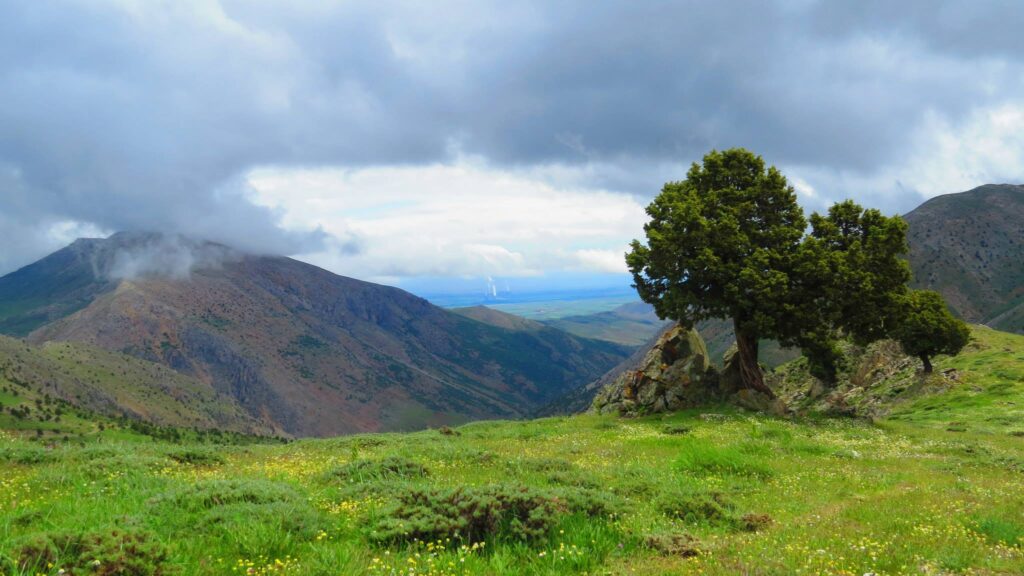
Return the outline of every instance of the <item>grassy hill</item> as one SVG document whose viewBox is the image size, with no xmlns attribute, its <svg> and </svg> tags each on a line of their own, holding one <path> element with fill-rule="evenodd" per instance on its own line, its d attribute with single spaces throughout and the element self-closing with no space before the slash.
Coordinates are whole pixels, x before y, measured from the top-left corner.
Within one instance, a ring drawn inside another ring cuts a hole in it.
<svg viewBox="0 0 1024 576">
<path fill-rule="evenodd" d="M 786 421 L 720 407 L 634 419 L 590 415 L 523 422 L 479 422 L 451 429 L 298 441 L 286 445 L 214 446 L 183 443 L 121 441 L 105 435 L 44 450 L 40 442 L 0 434 L 0 574 L 192 574 L 484 574 L 488 575 L 635 574 L 1019 574 L 1024 572 L 1024 434 L 1019 411 L 1024 399 L 1024 337 L 978 329 L 973 344 L 959 357 L 938 359 L 942 385 L 915 376 L 915 366 L 888 363 L 885 350 L 867 350 L 838 392 L 874 418 L 824 418 L 813 413 Z M 801 369 L 798 362 L 779 371 L 793 385 Z"/>
</svg>

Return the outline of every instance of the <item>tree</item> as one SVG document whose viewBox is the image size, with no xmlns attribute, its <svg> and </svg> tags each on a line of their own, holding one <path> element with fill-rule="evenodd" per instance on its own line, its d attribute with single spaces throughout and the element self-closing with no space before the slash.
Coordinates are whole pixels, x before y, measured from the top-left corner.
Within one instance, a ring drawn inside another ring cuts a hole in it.
<svg viewBox="0 0 1024 576">
<path fill-rule="evenodd" d="M 910 267 L 903 257 L 908 249 L 906 241 L 907 224 L 898 216 L 886 217 L 879 210 L 865 209 L 850 200 L 833 205 L 825 216 L 813 213 L 810 219 L 812 231 L 802 242 L 793 275 L 794 287 L 791 293 L 794 301 L 793 336 L 789 343 L 799 346 L 807 359 L 811 374 L 826 382 L 834 382 L 842 359 L 836 341 L 842 336 L 862 345 L 888 337 L 894 329 L 902 299 L 911 276 Z"/>
<path fill-rule="evenodd" d="M 920 358 L 923 364 L 925 375 L 932 372 L 931 358 L 939 354 L 955 355 L 969 342 L 970 330 L 966 324 L 952 315 L 941 296 L 937 292 L 924 290 L 912 290 L 906 294 L 902 300 L 897 325 L 893 332 L 893 336 L 901 345 L 906 354 Z"/>
<path fill-rule="evenodd" d="M 651 219 L 645 226 L 646 244 L 634 239 L 626 260 L 641 299 L 653 305 L 659 317 L 673 319 L 687 327 L 707 318 L 732 318 L 735 331 L 743 385 L 771 395 L 758 364 L 758 342 L 760 338 L 792 339 L 797 331 L 792 319 L 793 304 L 790 278 L 806 225 L 793 188 L 775 167 L 767 167 L 762 158 L 742 148 L 707 153 L 701 165 L 693 163 L 684 181 L 667 183 L 646 210 Z"/>
</svg>

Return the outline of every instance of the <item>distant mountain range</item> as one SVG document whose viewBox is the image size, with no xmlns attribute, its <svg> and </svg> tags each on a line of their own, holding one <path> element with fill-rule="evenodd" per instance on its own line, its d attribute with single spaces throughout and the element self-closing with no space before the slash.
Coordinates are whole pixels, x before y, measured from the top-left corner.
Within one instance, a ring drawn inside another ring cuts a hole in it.
<svg viewBox="0 0 1024 576">
<path fill-rule="evenodd" d="M 596 379 L 631 353 L 633 349 L 614 343 L 580 338 L 551 329 L 539 331 L 497 326 L 442 309 L 402 290 L 346 278 L 289 258 L 248 255 L 220 245 L 161 235 L 120 233 L 108 239 L 84 239 L 0 280 L 0 330 L 37 344 L 58 341 L 76 342 L 161 364 L 204 384 L 235 403 L 258 422 L 281 433 L 301 436 L 384 430 L 406 430 L 486 418 L 523 416 L 554 398 Z"/>
</svg>

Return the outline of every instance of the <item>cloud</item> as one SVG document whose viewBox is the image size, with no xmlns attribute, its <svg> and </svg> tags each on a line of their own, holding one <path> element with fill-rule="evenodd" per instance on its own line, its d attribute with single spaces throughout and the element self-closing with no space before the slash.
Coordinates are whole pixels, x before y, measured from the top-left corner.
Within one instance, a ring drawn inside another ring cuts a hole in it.
<svg viewBox="0 0 1024 576">
<path fill-rule="evenodd" d="M 283 225 L 301 228 L 318 227 L 332 235 L 355 234 L 363 249 L 356 253 L 341 254 L 333 250 L 302 254 L 301 258 L 345 274 L 381 279 L 412 276 L 499 277 L 539 275 L 547 270 L 573 269 L 589 272 L 623 272 L 622 255 L 629 240 L 642 231 L 645 214 L 640 200 L 631 195 L 602 190 L 551 186 L 534 171 L 522 172 L 497 168 L 477 160 L 464 159 L 456 163 L 422 166 L 352 169 L 259 169 L 248 176 L 256 204 L 281 211 Z"/>
<path fill-rule="evenodd" d="M 51 251 L 61 230 L 151 230 L 207 238 L 259 252 L 318 255 L 318 261 L 348 272 L 360 261 L 378 274 L 462 274 L 473 268 L 536 273 L 550 266 L 584 266 L 578 251 L 617 251 L 621 239 L 635 235 L 616 226 L 582 240 L 586 220 L 576 213 L 598 212 L 594 227 L 626 197 L 649 198 L 711 147 L 747 146 L 799 178 L 802 196 L 816 206 L 847 195 L 894 212 L 907 209 L 923 196 L 1020 176 L 1012 169 L 1024 146 L 1000 125 L 1016 126 L 1012 116 L 1024 106 L 1024 49 L 1018 30 L 1024 7 L 1013 4 L 968 2 L 869 2 L 852 5 L 810 1 L 683 3 L 453 1 L 443 6 L 407 1 L 253 3 L 236 0 L 187 0 L 159 3 L 131 0 L 7 2 L 0 28 L 0 270 L 8 270 Z M 428 199 L 378 186 L 371 192 L 323 196 L 332 218 L 308 216 L 306 182 L 291 181 L 296 200 L 250 189 L 252 173 L 316 179 L 335 173 L 362 175 L 466 169 L 464 158 L 476 159 L 476 195 L 497 199 L 490 232 L 476 230 L 463 214 L 482 205 L 433 182 Z M 516 215 L 508 225 L 498 215 L 536 213 L 536 231 Z M 452 210 L 459 224 L 444 228 L 441 210 Z M 396 258 L 381 264 L 356 252 Z M 559 234 L 559 219 L 576 231 Z M 433 236 L 405 236 L 410 228 Z M 541 199 L 533 185 L 548 186 Z"/>
</svg>

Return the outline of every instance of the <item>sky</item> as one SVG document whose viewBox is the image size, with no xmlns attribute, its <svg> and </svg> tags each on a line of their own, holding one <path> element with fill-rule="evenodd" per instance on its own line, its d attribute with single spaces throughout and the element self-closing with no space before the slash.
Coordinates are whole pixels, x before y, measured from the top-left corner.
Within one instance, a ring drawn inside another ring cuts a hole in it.
<svg viewBox="0 0 1024 576">
<path fill-rule="evenodd" d="M 1024 2 L 860 1 L 856 2 L 456 1 L 249 2 L 201 0 L 0 1 L 0 274 L 15 270 L 81 236 L 102 236 L 121 230 L 170 232 L 217 241 L 255 252 L 291 255 L 341 274 L 403 286 L 453 286 L 567 279 L 622 278 L 627 242 L 642 235 L 645 207 L 665 182 L 684 178 L 688 166 L 712 148 L 748 147 L 786 173 L 808 212 L 849 197 L 891 213 L 905 213 L 927 198 L 989 183 L 1024 182 L 1024 42 L 1020 42 Z"/>
</svg>

